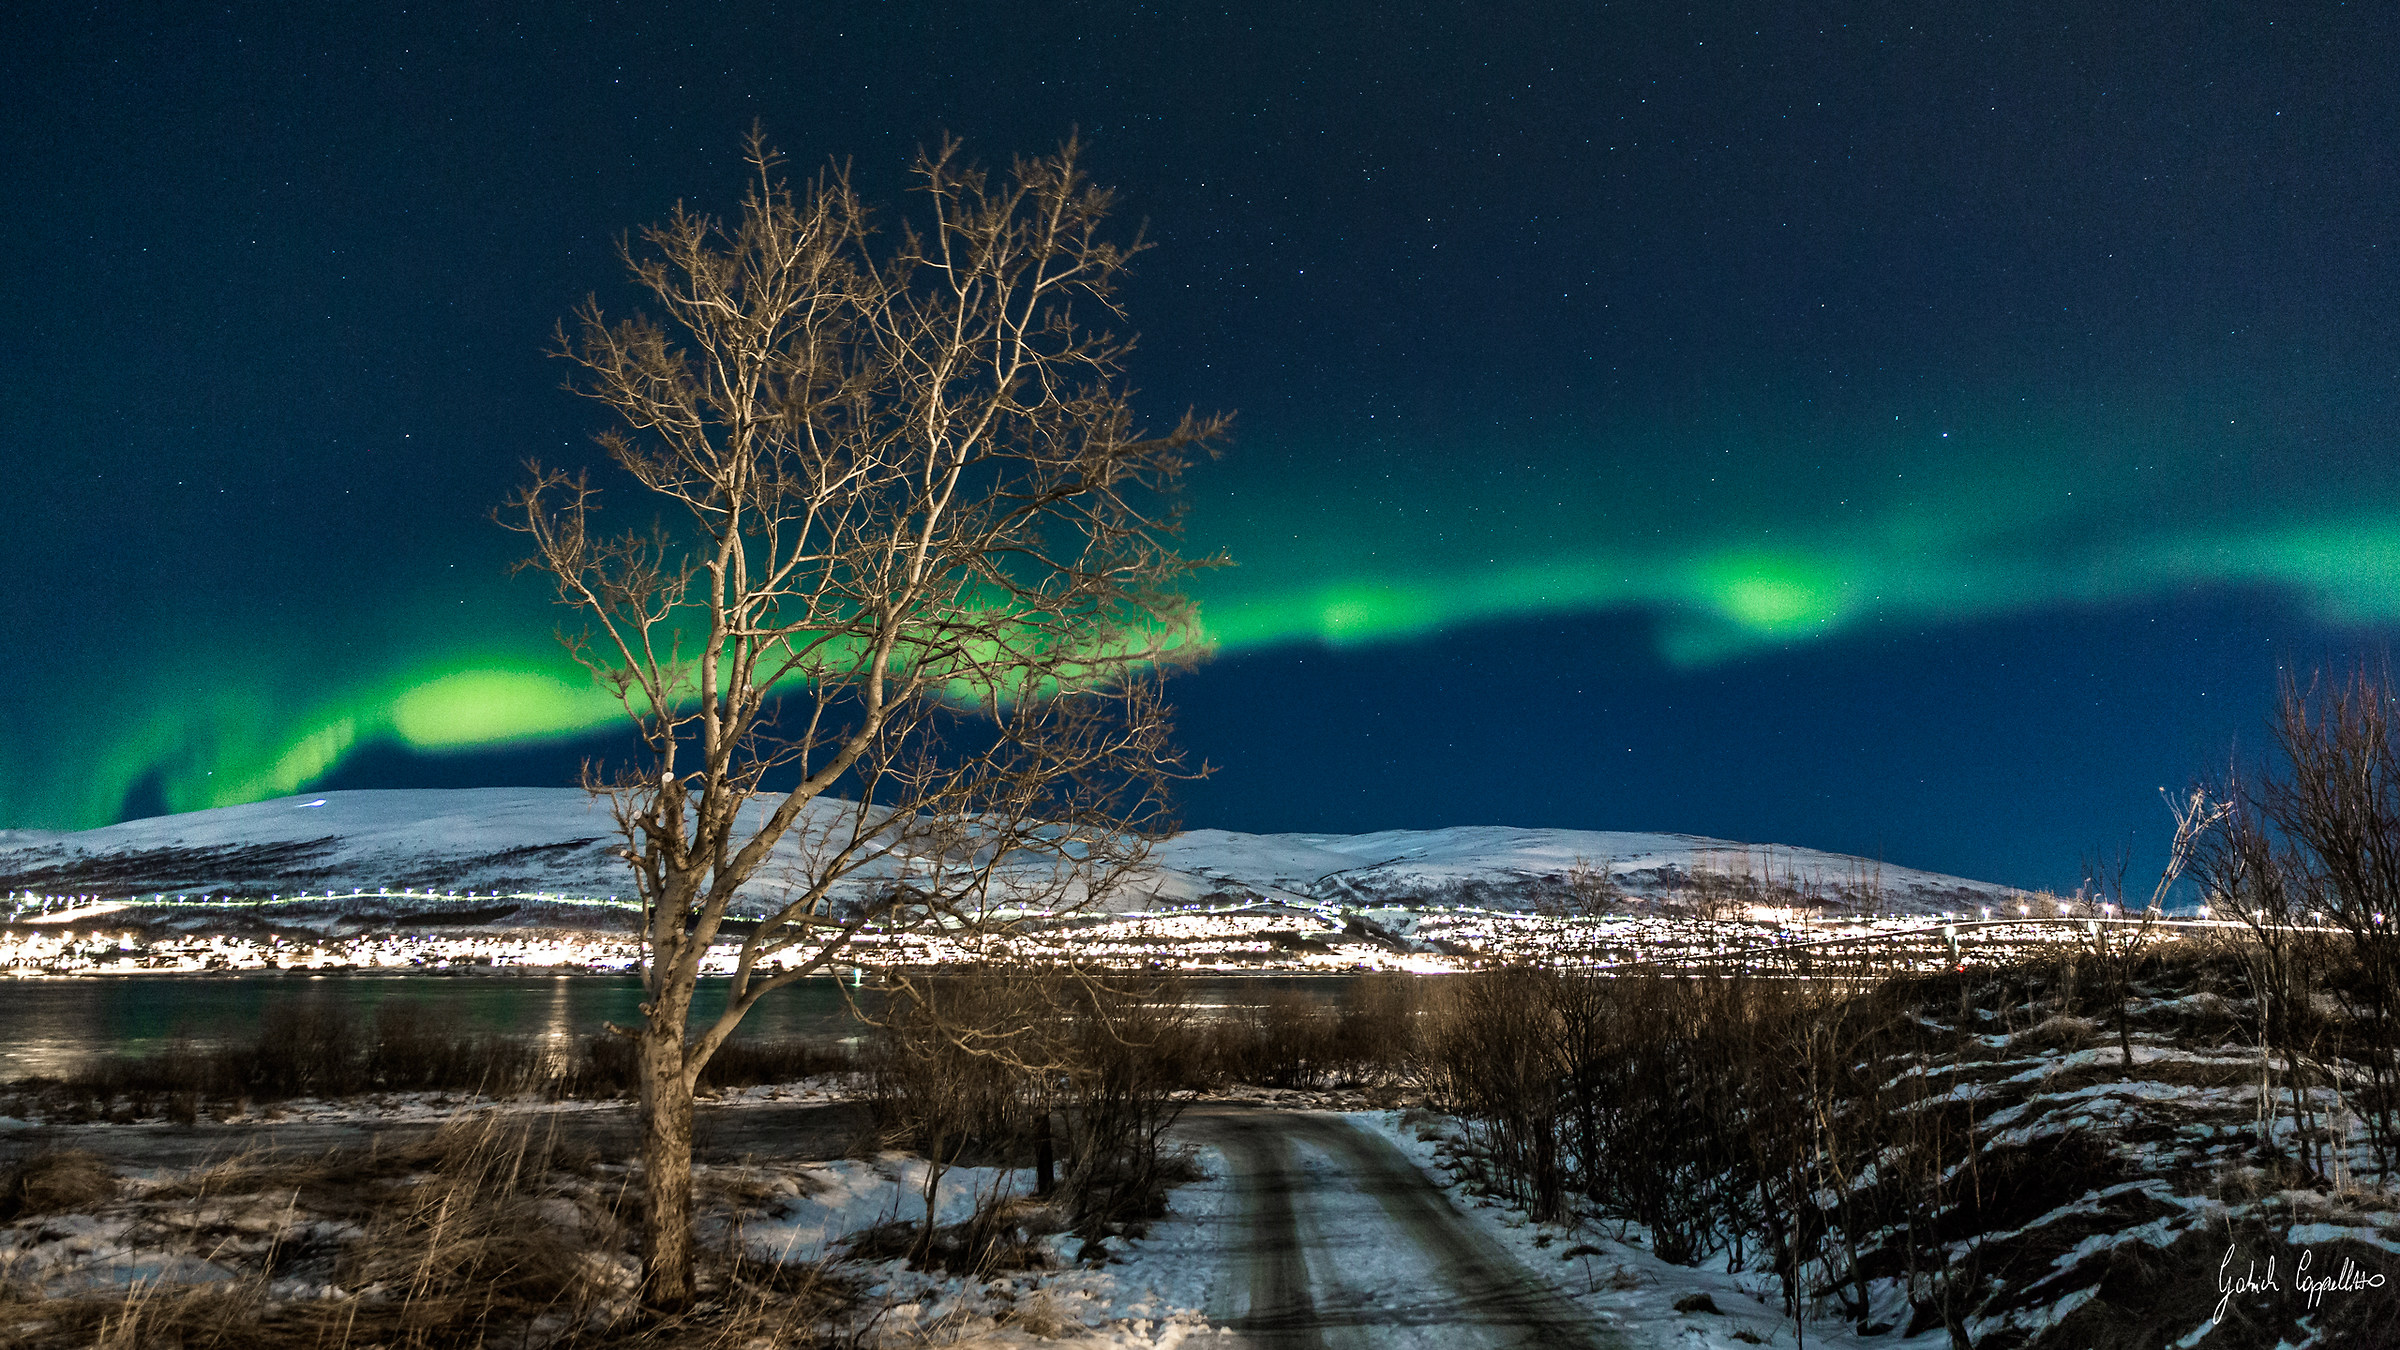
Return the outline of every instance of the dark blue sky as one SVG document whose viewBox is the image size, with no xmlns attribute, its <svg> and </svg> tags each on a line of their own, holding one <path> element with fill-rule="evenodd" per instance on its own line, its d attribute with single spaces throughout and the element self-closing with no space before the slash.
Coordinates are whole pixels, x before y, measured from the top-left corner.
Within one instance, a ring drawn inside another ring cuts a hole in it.
<svg viewBox="0 0 2400 1350">
<path fill-rule="evenodd" d="M 1145 407 L 1237 409 L 1234 451 L 1193 479 L 1195 542 L 1236 556 L 1200 593 L 1224 656 L 1179 684 L 1189 748 L 1223 768 L 1187 796 L 1191 823 L 1301 830 L 1491 822 L 1683 830 L 1848 850 L 2020 884 L 2071 884 L 2082 853 L 2161 837 L 2157 795 L 2257 740 L 2278 669 L 2383 652 L 2400 605 L 2397 185 L 2400 19 L 2385 10 L 2188 7 L 2113 17 L 2084 6 L 1709 7 L 827 6 L 436 8 L 301 16 L 276 7 L 49 13 L 22 21 L 0 68 L 11 89 L 0 437 L 19 473 L 3 643 L 17 700 L 0 739 L 0 825 L 76 825 L 326 783 L 560 781 L 596 734 L 524 691 L 561 673 L 539 587 L 501 572 L 518 541 L 485 522 L 527 455 L 576 458 L 599 422 L 542 354 L 551 325 L 588 291 L 623 300 L 611 240 L 682 201 L 731 207 L 741 133 L 756 117 L 797 164 L 849 157 L 870 194 L 899 208 L 908 155 L 948 129 L 995 161 L 1079 130 L 1154 242 L 1130 295 Z"/>
</svg>

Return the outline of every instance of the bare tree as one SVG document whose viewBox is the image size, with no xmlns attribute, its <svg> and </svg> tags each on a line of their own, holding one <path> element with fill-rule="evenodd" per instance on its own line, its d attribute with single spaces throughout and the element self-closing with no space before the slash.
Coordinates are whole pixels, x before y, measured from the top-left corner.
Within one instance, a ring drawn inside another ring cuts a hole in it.
<svg viewBox="0 0 2400 1350">
<path fill-rule="evenodd" d="M 2365 1118 L 2385 1183 L 2400 1166 L 2400 724 L 2392 713 L 2400 692 L 2389 669 L 2357 668 L 2341 681 L 2303 691 L 2295 679 L 2284 679 L 2275 727 L 2277 743 L 2289 765 L 2288 775 L 2265 782 L 2263 812 L 2291 844 L 2288 884 L 2315 904 L 2325 904 L 2333 923 L 2346 935 L 2356 971 L 2343 993 L 2357 1037 L 2352 1052 L 2366 1064 Z"/>
<path fill-rule="evenodd" d="M 1595 861 L 1580 854 L 1573 859 L 1566 877 L 1566 894 L 1564 904 L 1569 914 L 1576 917 L 1598 917 L 1615 911 L 1626 903 L 1628 893 L 1615 876 L 1613 857 Z"/>
<path fill-rule="evenodd" d="M 2295 1139 L 2305 1152 L 2311 1124 L 2303 1082 L 2303 1058 L 2312 1047 L 2314 964 L 2303 956 L 2311 936 L 2306 930 L 2305 912 L 2312 907 L 2309 870 L 2301 859 L 2272 835 L 2256 796 L 2237 772 L 2228 775 L 2219 820 L 2198 856 L 2196 869 L 2213 910 L 2228 912 L 2246 926 L 2249 941 L 2237 947 L 2255 1011 L 2259 1053 L 2256 1129 L 2261 1153 L 2274 1149 L 2275 1057 L 2282 1057 Z"/>
<path fill-rule="evenodd" d="M 632 483 L 679 508 L 649 532 L 601 535 L 590 478 L 536 465 L 504 516 L 587 626 L 561 637 L 622 703 L 643 739 L 645 763 L 611 779 L 587 770 L 585 786 L 611 800 L 643 908 L 643 1021 L 637 1029 L 645 1187 L 645 1298 L 667 1307 L 691 1298 L 690 1152 L 692 1091 L 707 1060 L 764 995 L 835 962 L 872 962 L 855 941 L 870 925 L 979 949 L 1027 912 L 1087 905 L 1127 882 L 1175 769 L 1156 672 L 1198 654 L 1197 626 L 1177 584 L 1195 565 L 1174 548 L 1180 473 L 1222 434 L 1225 419 L 1187 417 L 1163 436 L 1139 432 L 1128 400 L 1117 286 L 1139 244 L 1103 233 L 1112 195 L 1085 180 L 1074 144 L 988 177 L 948 142 L 914 164 L 924 219 L 882 239 L 843 170 L 791 188 L 756 130 L 747 145 L 753 178 L 732 224 L 678 208 L 620 249 L 657 315 L 612 320 L 588 300 L 556 349 L 580 370 L 574 387 L 622 419 L 598 441 Z M 694 1026 L 690 1016 L 704 956 L 722 939 L 736 944 L 723 1013 Z"/>
<path fill-rule="evenodd" d="M 2124 878 L 2130 855 L 2123 853 L 2112 863 L 2104 863 L 2097 855 L 2087 860 L 2084 892 L 2086 933 L 2110 1006 L 2125 1071 L 2133 1068 L 2129 1009 L 2133 977 L 2163 918 L 2166 899 L 2230 808 L 2212 799 L 2205 787 L 2195 787 L 2181 798 L 2160 790 L 2176 823 L 2167 860 L 2147 906 L 2135 917 L 2126 901 Z"/>
</svg>

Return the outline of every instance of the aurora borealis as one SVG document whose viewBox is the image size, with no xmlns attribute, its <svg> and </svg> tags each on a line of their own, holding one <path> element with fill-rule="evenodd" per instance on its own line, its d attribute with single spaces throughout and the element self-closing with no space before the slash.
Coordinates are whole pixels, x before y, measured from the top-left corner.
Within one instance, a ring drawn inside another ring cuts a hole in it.
<svg viewBox="0 0 2400 1350">
<path fill-rule="evenodd" d="M 1295 831 L 1486 823 L 1684 830 L 1829 848 L 2026 884 L 2072 883 L 2077 851 L 2156 839 L 2155 787 L 2210 770 L 2258 725 L 2278 670 L 2381 653 L 2400 618 L 2400 162 L 2399 18 L 2341 10 L 2101 18 L 2073 4 L 1984 11 L 1481 7 L 989 8 L 832 4 L 289 16 L 237 7 L 39 17 L 0 64 L 27 111 L 10 126 L 5 343 L 11 716 L 0 736 L 0 826 L 63 828 L 332 784 L 559 781 L 608 738 L 615 710 L 559 654 L 542 585 L 504 571 L 519 542 L 487 521 L 528 455 L 577 460 L 598 420 L 541 355 L 552 324 L 589 290 L 620 302 L 612 238 L 686 201 L 730 205 L 740 133 L 756 116 L 799 166 L 849 156 L 871 195 L 894 205 L 908 150 L 950 129 L 991 160 L 1079 131 L 1153 243 L 1129 299 L 1144 407 L 1237 410 L 1233 450 L 1191 477 L 1190 544 L 1235 560 L 1195 586 L 1220 659 L 1181 681 L 1187 745 L 1222 772 L 1190 790 L 1191 823 Z"/>
</svg>

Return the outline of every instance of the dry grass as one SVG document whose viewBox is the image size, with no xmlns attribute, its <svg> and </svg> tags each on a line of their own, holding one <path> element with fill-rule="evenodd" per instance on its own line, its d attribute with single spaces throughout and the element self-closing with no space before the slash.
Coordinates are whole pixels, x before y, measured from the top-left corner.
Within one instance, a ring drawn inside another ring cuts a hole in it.
<svg viewBox="0 0 2400 1350">
<path fill-rule="evenodd" d="M 431 1350 L 491 1346 L 717 1347 L 828 1344 L 856 1291 L 814 1265 L 764 1263 L 721 1252 L 704 1260 L 701 1301 L 684 1313 L 661 1318 L 638 1307 L 633 1236 L 618 1214 L 629 1175 L 559 1141 L 555 1126 L 482 1115 L 457 1121 L 406 1147 L 293 1159 L 261 1154 L 236 1158 L 115 1205 L 109 1213 L 139 1215 L 136 1233 L 161 1256 L 178 1255 L 233 1277 L 203 1284 L 136 1283 L 120 1294 L 44 1296 L 26 1285 L 0 1291 L 0 1347 L 156 1350 L 251 1346 L 272 1350 Z M 114 1178 L 66 1155 L 51 1155 L 16 1170 L 45 1210 L 91 1209 L 116 1191 Z"/>
<path fill-rule="evenodd" d="M 35 1155 L 0 1174 L 0 1221 L 13 1220 L 23 1216 L 72 1212 L 96 1206 L 114 1198 L 120 1184 L 117 1176 L 97 1156 L 83 1150 L 62 1150 Z"/>
<path fill-rule="evenodd" d="M 1072 1323 L 1046 1291 L 1036 1291 L 1018 1302 L 1005 1321 L 1033 1336 L 1043 1339 L 1054 1339 L 1064 1334 Z"/>
<path fill-rule="evenodd" d="M 2050 1052 L 2072 1052 L 2088 1048 L 2095 1043 L 2098 1033 L 2097 1025 L 2088 1019 L 2060 1014 L 2051 1016 L 2034 1026 L 2011 1037 L 2007 1046 L 2011 1053 L 2020 1055 Z"/>
<path fill-rule="evenodd" d="M 849 1260 L 867 1262 L 907 1260 L 913 1267 L 982 1279 L 1006 1272 L 1043 1269 L 1053 1265 L 1049 1247 L 1040 1239 L 1066 1229 L 1066 1217 L 1051 1205 L 1014 1198 L 980 1205 L 966 1222 L 937 1227 L 929 1242 L 922 1226 L 906 1219 L 884 1223 L 851 1234 L 843 1246 Z"/>
<path fill-rule="evenodd" d="M 608 1298 L 628 1292 L 632 1277 L 600 1253 L 622 1246 L 623 1234 L 608 1223 L 586 1238 L 593 1218 L 548 1183 L 556 1137 L 527 1127 L 468 1120 L 444 1127 L 427 1146 L 427 1171 L 388 1189 L 386 1203 L 343 1270 L 345 1288 L 386 1290 L 410 1311 L 403 1324 L 421 1326 L 528 1321 L 559 1313 L 580 1320 Z"/>
<path fill-rule="evenodd" d="M 2255 1058 L 2245 1061 L 2228 1058 L 2214 1061 L 2163 1059 L 2138 1062 L 2129 1073 L 2111 1051 L 2095 1063 L 2066 1067 L 2044 1075 L 2037 1086 L 2041 1092 L 2054 1094 L 2069 1092 L 2097 1084 L 2134 1079 L 2147 1083 L 2202 1089 L 2236 1088 L 2255 1083 L 2259 1074 Z"/>
</svg>

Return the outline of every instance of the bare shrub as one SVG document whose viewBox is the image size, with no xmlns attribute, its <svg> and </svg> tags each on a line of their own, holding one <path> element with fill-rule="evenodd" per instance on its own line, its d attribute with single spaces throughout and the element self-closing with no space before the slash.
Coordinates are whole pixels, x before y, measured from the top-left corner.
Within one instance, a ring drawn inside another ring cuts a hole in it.
<svg viewBox="0 0 2400 1350">
<path fill-rule="evenodd" d="M 1261 1086 L 1290 1089 L 1316 1088 L 1325 1084 L 1338 1061 L 1338 1029 L 1332 1011 L 1301 992 L 1278 989 L 1257 1004 L 1239 1011 L 1217 1030 L 1216 1041 L 1223 1070 L 1232 1079 Z"/>
<path fill-rule="evenodd" d="M 939 1187 L 950 1168 L 980 1159 L 1006 1161 L 1030 1138 L 1040 1077 L 1047 1062 L 1044 1013 L 1053 1000 L 1050 976 L 997 966 L 977 966 L 953 973 L 912 977 L 890 992 L 872 1018 L 877 1031 L 865 1071 L 872 1110 L 888 1144 L 912 1149 L 928 1161 L 917 1260 L 931 1261 L 936 1243 Z"/>
<path fill-rule="evenodd" d="M 1037 1291 L 1018 1303 L 1006 1320 L 1031 1335 L 1043 1339 L 1054 1339 L 1064 1334 L 1071 1324 L 1055 1301 L 1045 1291 Z"/>
<path fill-rule="evenodd" d="M 2161 791 L 2177 825 L 2170 841 L 2169 856 L 2146 906 L 2137 917 L 2131 913 L 2123 883 L 2128 857 L 2122 852 L 2112 866 L 2095 858 L 2088 861 L 2082 898 L 2088 947 L 2119 1042 L 2122 1067 L 2130 1071 L 2134 1063 L 2129 1010 L 2135 973 L 2144 962 L 2164 915 L 2163 905 L 2175 884 L 2206 848 L 2208 839 L 2228 817 L 2231 807 L 2213 799 L 2206 787 L 2194 787 L 2180 797 Z"/>
<path fill-rule="evenodd" d="M 2387 1183 L 2400 1160 L 2400 959 L 2400 726 L 2392 718 L 2394 691 L 2390 673 L 2359 670 L 2340 683 L 2303 692 L 2290 678 L 2284 683 L 2276 727 L 2277 743 L 2290 765 L 2289 775 L 2265 781 L 2264 810 L 2296 848 L 2285 859 L 2302 893 L 2325 909 L 2349 938 L 2356 982 L 2346 992 L 2368 1082 L 2357 1095 Z"/>
<path fill-rule="evenodd" d="M 844 1048 L 806 1039 L 768 1040 L 728 1040 L 704 1069 L 698 1082 L 706 1088 L 725 1088 L 796 1081 L 823 1076 L 847 1074 L 856 1070 L 856 1058 Z"/>
<path fill-rule="evenodd" d="M 1621 908 L 1629 901 L 1628 892 L 1615 876 L 1613 859 L 1601 859 L 1597 863 L 1579 856 L 1571 866 L 1568 875 L 1568 885 L 1579 912 L 1588 915 L 1606 914 Z"/>
<path fill-rule="evenodd" d="M 123 1097 L 135 1102 L 135 1116 L 146 1116 L 151 1098 L 162 1099 L 168 1117 L 189 1122 L 203 1100 L 251 1099 L 271 1102 L 298 1096 L 342 1096 L 371 1091 L 438 1090 L 520 1091 L 539 1085 L 548 1077 L 541 1050 L 530 1040 L 466 1026 L 453 1011 L 411 1000 L 386 1003 L 365 1021 L 348 1001 L 333 996 L 312 996 L 270 1005 L 250 1037 L 202 1047 L 180 1037 L 150 1056 L 98 1057 L 79 1066 L 64 1083 L 66 1094 L 100 1106 Z"/>
<path fill-rule="evenodd" d="M 1939 1220 L 1973 1176 L 1959 1167 L 1977 1138 L 1972 1117 L 1940 1108 L 1923 1074 L 1893 1071 L 1955 1050 L 1960 1041 L 1928 1031 L 1916 1010 L 1926 999 L 1964 999 L 1960 982 L 1768 980 L 1737 971 L 1705 976 L 1633 966 L 1604 977 L 1522 969 L 1481 972 L 1445 981 L 1422 1027 L 1423 1069 L 1437 1099 L 1463 1118 L 1470 1148 L 1495 1187 L 1520 1199 L 1535 1218 L 1563 1217 L 1569 1195 L 1578 1195 L 1604 1215 L 1643 1226 L 1660 1258 L 1690 1265 L 1722 1253 L 1738 1267 L 1764 1264 L 1778 1273 L 1789 1310 L 1831 1294 L 1864 1326 L 1872 1277 L 1899 1262 L 1920 1297 L 1961 1307 L 1976 1294 L 1972 1275 L 1953 1286 L 1937 1267 L 1948 1240 Z"/>
<path fill-rule="evenodd" d="M 1419 1055 L 1419 1031 L 1429 985 L 1423 977 L 1391 972 L 1355 975 L 1344 983 L 1337 1008 L 1330 1069 L 1351 1083 L 1384 1082 L 1406 1074 Z"/>
<path fill-rule="evenodd" d="M 2260 1147 L 2272 1150 L 2278 1071 L 2295 1139 L 2312 1174 L 2326 1163 L 2313 1148 L 2322 1132 L 2310 1102 L 2309 1085 L 2331 1086 L 2364 1123 L 2385 1186 L 2400 1166 L 2400 721 L 2394 720 L 2395 685 L 2390 671 L 2359 667 L 2337 682 L 2284 680 L 2273 730 L 2286 768 L 2246 783 L 2237 773 L 2222 790 L 2221 818 L 2198 850 L 2198 870 L 2211 902 L 2241 919 L 2248 930 L 2245 975 L 2256 1011 Z M 2326 927 L 2340 932 L 2343 950 L 2309 960 L 2298 955 Z M 2333 994 L 2343 1009 L 2339 1027 L 2323 1027 L 2314 1009 L 2317 988 Z"/>
<path fill-rule="evenodd" d="M 473 1088 L 495 1093 L 529 1086 L 543 1073 L 541 1059 L 530 1040 L 468 1029 L 451 1010 L 413 1000 L 399 1000 L 378 1007 L 361 1065 L 364 1082 L 379 1090 Z"/>
<path fill-rule="evenodd" d="M 1392 1083 L 1413 1074 L 1421 1058 L 1418 1035 L 1431 983 L 1416 975 L 1372 974 L 1349 978 L 1334 1005 L 1293 989 L 1274 988 L 1257 1002 L 1218 1018 L 1193 1021 L 1188 1031 L 1198 1046 L 1193 1067 L 1193 1083 L 1229 1081 L 1282 1089 L 1318 1089 L 1344 1084 Z"/>
<path fill-rule="evenodd" d="M 948 1169 L 971 1162 L 1018 1165 L 1063 1141 L 1066 1156 L 1057 1199 L 1079 1232 L 1096 1233 L 1163 1214 L 1167 1189 L 1188 1177 L 1164 1139 L 1182 1107 L 1174 1095 L 1209 1074 L 1210 1049 L 1194 1028 L 1181 983 L 1173 978 L 1115 977 L 1056 969 L 986 967 L 906 981 L 872 1016 L 878 1029 L 864 1067 L 873 1107 L 887 1142 L 912 1148 L 928 1160 L 925 1222 L 919 1227 L 915 1260 L 955 1266 L 1006 1259 L 1008 1223 L 945 1236 L 935 1223 L 939 1185 Z M 1006 1214 L 1005 1197 L 995 1197 L 985 1207 Z"/>
<path fill-rule="evenodd" d="M 1162 1216 L 1170 1187 L 1190 1178 L 1189 1166 L 1165 1146 L 1165 1137 L 1183 1108 L 1175 1093 L 1202 1073 L 1203 1054 L 1180 981 L 1169 979 L 1075 982 L 1068 986 L 1064 1017 L 1053 1023 L 1052 1097 L 1040 1106 L 1046 1117 L 1054 1102 L 1067 1121 L 1070 1164 L 1062 1180 L 1064 1199 L 1085 1231 Z"/>
<path fill-rule="evenodd" d="M 1439 1090 L 1490 1153 L 1508 1187 L 1538 1221 L 1554 1219 L 1563 1212 L 1566 1182 L 1557 1129 L 1558 1083 L 1566 1067 L 1557 1057 L 1547 985 L 1550 977 L 1533 969 L 1511 968 L 1461 977 L 1444 985 L 1437 1026 L 1426 1044 L 1429 1067 Z"/>
<path fill-rule="evenodd" d="M 113 1112 L 138 1121 L 156 1112 L 171 1123 L 194 1124 L 205 1101 L 276 1101 L 299 1095 L 338 1096 L 387 1091 L 461 1091 L 500 1095 L 540 1092 L 572 1097 L 629 1095 L 639 1083 L 636 1049 L 624 1037 L 595 1036 L 562 1057 L 536 1040 L 468 1026 L 449 1009 L 412 1000 L 387 1003 L 363 1024 L 347 1005 L 334 999 L 306 999 L 264 1018 L 256 1038 L 203 1047 L 178 1039 L 152 1055 L 88 1059 L 57 1087 L 33 1091 L 91 1116 Z M 706 1088 L 728 1088 L 853 1072 L 856 1058 L 838 1046 L 802 1039 L 729 1041 L 711 1060 L 698 1081 Z"/>
<path fill-rule="evenodd" d="M 710 1059 L 698 1079 L 703 1088 L 718 1089 L 787 1082 L 833 1074 L 849 1075 L 861 1069 L 857 1057 L 842 1047 L 804 1038 L 777 1040 L 730 1039 Z M 604 1034 L 587 1038 L 553 1083 L 553 1091 L 572 1097 L 630 1096 L 639 1089 L 638 1049 L 628 1037 Z"/>
</svg>

